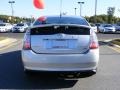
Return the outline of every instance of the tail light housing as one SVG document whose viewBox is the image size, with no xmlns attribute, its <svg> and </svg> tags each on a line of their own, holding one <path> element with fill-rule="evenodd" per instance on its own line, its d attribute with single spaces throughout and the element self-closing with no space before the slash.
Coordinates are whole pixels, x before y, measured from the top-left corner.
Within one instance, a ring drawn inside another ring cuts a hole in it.
<svg viewBox="0 0 120 90">
<path fill-rule="evenodd" d="M 27 31 L 24 38 L 23 47 L 24 50 L 30 50 L 31 49 L 31 45 L 30 40 L 31 42 L 30 37 L 30 30 L 27 30 Z"/>
<path fill-rule="evenodd" d="M 93 41 L 93 42 L 90 43 L 90 49 L 97 49 L 99 47 L 98 43 Z"/>
<path fill-rule="evenodd" d="M 90 38 L 90 49 L 95 49 L 99 48 L 99 43 L 98 45 L 97 37 L 93 31 L 92 34 Z"/>
</svg>

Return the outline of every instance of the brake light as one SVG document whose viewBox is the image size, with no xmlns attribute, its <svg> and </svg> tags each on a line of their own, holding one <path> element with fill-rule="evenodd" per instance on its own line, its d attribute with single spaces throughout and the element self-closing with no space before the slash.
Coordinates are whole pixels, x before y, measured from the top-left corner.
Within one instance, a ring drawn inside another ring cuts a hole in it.
<svg viewBox="0 0 120 90">
<path fill-rule="evenodd" d="M 90 40 L 91 38 L 90 43 L 90 49 L 95 49 L 99 48 L 99 46 L 96 35 L 93 31 L 91 34 Z"/>
<path fill-rule="evenodd" d="M 90 49 L 97 49 L 99 46 L 97 42 L 92 41 L 90 45 Z"/>
<path fill-rule="evenodd" d="M 25 39 L 23 45 L 23 49 L 26 50 L 30 50 L 31 49 L 30 38 L 30 33 L 28 32 L 26 32 L 26 34 L 24 38 Z"/>
</svg>

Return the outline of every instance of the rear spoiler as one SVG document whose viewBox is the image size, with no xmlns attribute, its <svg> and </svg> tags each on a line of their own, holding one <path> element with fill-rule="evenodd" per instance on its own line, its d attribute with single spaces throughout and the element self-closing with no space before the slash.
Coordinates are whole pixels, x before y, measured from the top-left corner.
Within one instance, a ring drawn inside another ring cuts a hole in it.
<svg viewBox="0 0 120 90">
<path fill-rule="evenodd" d="M 92 28 L 89 26 L 76 24 L 45 24 L 43 25 L 38 25 L 30 27 L 30 29 L 42 27 L 46 27 L 55 26 L 72 26 L 85 28 L 90 29 Z"/>
<path fill-rule="evenodd" d="M 53 24 L 55 25 L 52 24 L 50 25 L 42 25 L 33 27 L 30 29 L 31 35 L 49 35 L 61 33 L 72 35 L 90 35 L 90 31 L 91 33 L 90 28 L 91 27 L 80 25 L 76 25 L 64 24 L 66 25 L 60 24 Z"/>
</svg>

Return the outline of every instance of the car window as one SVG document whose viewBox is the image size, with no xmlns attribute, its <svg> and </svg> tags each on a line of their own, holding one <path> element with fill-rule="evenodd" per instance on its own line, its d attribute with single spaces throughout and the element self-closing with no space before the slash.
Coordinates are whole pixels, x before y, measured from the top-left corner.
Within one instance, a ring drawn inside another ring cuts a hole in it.
<svg viewBox="0 0 120 90">
<path fill-rule="evenodd" d="M 48 18 L 44 21 L 40 21 L 39 19 L 35 21 L 36 22 L 32 25 L 36 25 L 47 24 L 74 24 L 85 25 L 89 26 L 89 25 L 85 19 L 80 18 L 76 18 L 64 17 L 59 18 L 61 17 L 51 17 L 49 18 Z"/>
<path fill-rule="evenodd" d="M 112 25 L 104 25 L 104 27 L 112 27 Z"/>
<path fill-rule="evenodd" d="M 24 26 L 24 24 L 18 24 L 15 26 Z"/>
<path fill-rule="evenodd" d="M 116 26 L 120 26 L 120 24 L 116 24 Z"/>
<path fill-rule="evenodd" d="M 55 26 L 51 26 L 47 27 L 40 27 L 31 29 L 31 35 L 46 35 L 57 34 L 62 33 L 72 35 L 90 35 L 90 29 L 88 28 L 79 27 L 69 26 L 60 26 L 56 28 Z"/>
</svg>

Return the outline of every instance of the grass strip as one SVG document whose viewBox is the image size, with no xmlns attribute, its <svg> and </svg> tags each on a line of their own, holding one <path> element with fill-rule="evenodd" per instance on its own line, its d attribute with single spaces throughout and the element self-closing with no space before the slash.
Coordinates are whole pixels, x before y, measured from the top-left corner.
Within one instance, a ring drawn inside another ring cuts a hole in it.
<svg viewBox="0 0 120 90">
<path fill-rule="evenodd" d="M 111 42 L 111 43 L 116 44 L 120 46 L 120 39 L 116 39 L 112 41 Z"/>
</svg>

